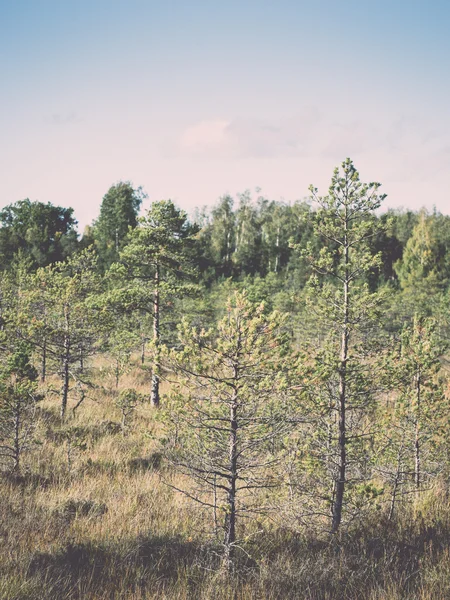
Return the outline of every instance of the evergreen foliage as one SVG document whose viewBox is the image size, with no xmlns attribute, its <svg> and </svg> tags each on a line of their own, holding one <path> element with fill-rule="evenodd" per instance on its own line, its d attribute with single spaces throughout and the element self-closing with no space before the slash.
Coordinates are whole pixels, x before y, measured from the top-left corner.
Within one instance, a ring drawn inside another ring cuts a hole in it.
<svg viewBox="0 0 450 600">
<path fill-rule="evenodd" d="M 139 220 L 138 227 L 131 231 L 126 245 L 120 254 L 120 264 L 115 265 L 114 273 L 124 283 L 109 295 L 109 302 L 121 307 L 126 311 L 139 311 L 151 316 L 153 321 L 153 354 L 151 396 L 151 401 L 154 406 L 158 406 L 160 401 L 159 387 L 160 381 L 160 368 L 159 353 L 164 336 L 161 330 L 165 313 L 173 307 L 176 298 L 188 294 L 195 293 L 196 288 L 192 283 L 195 273 L 191 253 L 197 228 L 189 223 L 186 213 L 177 209 L 171 200 L 154 202 L 146 215 Z"/>
<path fill-rule="evenodd" d="M 30 362 L 30 351 L 22 342 L 13 353 L 9 355 L 0 375 L 0 463 L 16 473 L 20 472 L 22 454 L 28 449 L 32 441 L 33 430 L 35 425 L 34 419 L 37 397 L 37 372 Z"/>
<path fill-rule="evenodd" d="M 348 159 L 334 173 L 327 197 L 319 197 L 316 189 L 311 187 L 311 193 L 318 206 L 314 227 L 315 234 L 322 240 L 323 246 L 316 256 L 310 243 L 302 252 L 314 272 L 309 283 L 309 308 L 314 315 L 322 339 L 316 348 L 311 348 L 313 363 L 312 370 L 315 386 L 310 393 L 313 410 L 319 415 L 322 449 L 313 452 L 324 467 L 323 478 L 331 477 L 329 501 L 331 516 L 331 532 L 336 533 L 342 521 L 345 503 L 344 494 L 349 494 L 348 483 L 363 482 L 366 476 L 364 438 L 368 436 L 365 416 L 374 400 L 373 366 L 369 363 L 371 330 L 379 321 L 380 293 L 371 293 L 365 280 L 371 269 L 379 266 L 380 257 L 372 254 L 369 242 L 381 225 L 374 216 L 374 211 L 379 207 L 383 197 L 378 195 L 379 183 L 362 184 L 352 162 Z"/>
<path fill-rule="evenodd" d="M 265 315 L 263 306 L 250 303 L 244 294 L 237 294 L 228 300 L 226 314 L 214 330 L 198 330 L 183 321 L 179 329 L 181 351 L 171 351 L 169 361 L 174 371 L 181 376 L 172 399 L 172 421 L 176 429 L 173 445 L 168 454 L 172 462 L 196 482 L 193 490 L 187 489 L 185 493 L 204 507 L 211 509 L 216 534 L 221 524 L 223 532 L 223 559 L 226 570 L 232 570 L 238 537 L 237 528 L 240 519 L 252 512 L 257 513 L 265 510 L 258 501 L 262 490 L 279 485 L 274 471 L 280 458 L 277 452 L 282 434 L 287 430 L 285 393 L 287 385 L 286 372 L 286 335 L 282 328 L 286 317 L 276 313 Z"/>
<path fill-rule="evenodd" d="M 380 213 L 379 183 L 363 184 L 350 158 L 335 170 L 327 196 L 311 187 L 311 199 L 289 204 L 246 193 L 222 197 L 212 210 L 204 209 L 192 221 L 168 199 L 153 203 L 143 217 L 137 217 L 144 193 L 125 181 L 112 186 L 103 199 L 99 217 L 78 244 L 72 210 L 23 200 L 0 211 L 0 447 L 1 491 L 9 501 L 1 505 L 0 565 L 8 563 L 7 580 L 0 579 L 1 598 L 74 597 L 173 597 L 261 597 L 362 598 L 370 580 L 370 597 L 428 597 L 447 598 L 450 477 L 448 343 L 449 336 L 450 218 L 436 212 L 397 210 Z M 109 580 L 96 595 L 90 595 L 98 573 L 99 546 L 85 550 L 94 538 L 113 539 L 117 546 L 108 558 L 119 592 Z M 64 538 L 70 545 L 53 556 L 30 552 L 29 536 L 39 536 L 39 546 L 47 548 Z M 14 583 L 17 562 L 11 540 L 25 548 L 20 577 Z M 54 595 L 27 585 L 31 581 L 54 585 Z M 10 533 L 4 523 L 9 520 L 28 533 Z M 283 573 L 285 595 L 279 595 L 277 573 Z M 208 572 L 208 592 L 197 593 Z M 377 585 L 384 572 L 383 591 Z M 141 531 L 152 531 L 145 541 Z"/>
</svg>

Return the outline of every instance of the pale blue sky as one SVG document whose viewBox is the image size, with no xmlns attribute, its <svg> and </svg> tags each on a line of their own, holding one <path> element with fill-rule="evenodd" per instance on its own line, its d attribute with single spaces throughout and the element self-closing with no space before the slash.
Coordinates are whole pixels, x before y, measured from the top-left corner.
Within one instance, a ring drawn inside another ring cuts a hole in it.
<svg viewBox="0 0 450 600">
<path fill-rule="evenodd" d="M 0 159 L 2 165 L 1 206 L 26 197 L 73 207 L 82 227 L 98 215 L 100 200 L 111 184 L 123 178 L 144 187 L 151 200 L 170 197 L 188 211 L 197 205 L 213 204 L 220 195 L 260 187 L 269 198 L 292 200 L 304 197 L 311 182 L 325 193 L 333 168 L 348 156 L 352 157 L 364 180 L 379 180 L 388 196 L 385 206 L 433 207 L 450 214 L 448 177 L 450 158 L 449 68 L 450 56 L 450 3 L 435 1 L 288 1 L 170 1 L 0 0 L 0 74 L 1 78 Z"/>
</svg>

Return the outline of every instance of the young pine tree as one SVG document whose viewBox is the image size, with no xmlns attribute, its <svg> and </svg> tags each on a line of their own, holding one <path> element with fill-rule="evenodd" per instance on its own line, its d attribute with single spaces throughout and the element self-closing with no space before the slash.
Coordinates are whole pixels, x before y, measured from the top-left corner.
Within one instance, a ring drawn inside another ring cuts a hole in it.
<svg viewBox="0 0 450 600">
<path fill-rule="evenodd" d="M 107 327 L 109 316 L 105 311 L 101 311 L 92 306 L 89 301 L 90 297 L 98 295 L 101 288 L 101 282 L 96 269 L 96 259 L 92 251 L 88 249 L 64 262 L 38 270 L 34 276 L 34 285 L 27 292 L 20 320 L 20 325 L 23 335 L 37 348 L 44 352 L 46 362 L 50 363 L 51 369 L 59 375 L 61 382 L 61 420 L 65 418 L 71 385 L 75 381 L 88 385 L 85 369 L 85 360 L 97 352 Z"/>
<path fill-rule="evenodd" d="M 10 355 L 0 376 L 0 461 L 16 473 L 20 472 L 21 459 L 24 451 L 28 448 L 32 440 L 32 434 L 34 426 L 34 417 L 37 397 L 36 393 L 38 372 L 30 363 L 30 354 L 28 348 L 22 344 Z"/>
<path fill-rule="evenodd" d="M 223 565 L 228 570 L 233 568 L 240 518 L 251 513 L 265 512 L 259 493 L 276 485 L 277 440 L 287 426 L 284 392 L 286 384 L 286 362 L 282 357 L 287 341 L 283 327 L 285 319 L 280 313 L 265 314 L 262 306 L 252 305 L 243 294 L 237 294 L 228 301 L 226 314 L 215 329 L 205 331 L 192 328 L 184 320 L 180 328 L 180 343 L 183 349 L 169 353 L 169 361 L 179 380 L 178 392 L 175 396 L 172 415 L 177 434 L 175 442 L 169 453 L 170 460 L 193 481 L 193 487 L 180 490 L 212 512 L 216 529 L 221 520 L 223 529 Z"/>
<path fill-rule="evenodd" d="M 416 314 L 412 324 L 403 328 L 401 339 L 400 353 L 397 364 L 400 394 L 398 400 L 403 406 L 403 417 L 409 426 L 407 429 L 409 434 L 404 437 L 410 440 L 410 454 L 414 485 L 418 491 L 421 487 L 425 473 L 433 472 L 431 456 L 434 444 L 433 437 L 438 432 L 444 415 L 448 416 L 447 403 L 444 397 L 444 391 L 438 376 L 441 368 L 440 358 L 445 350 L 445 345 L 439 337 L 436 324 L 432 319 L 421 318 Z"/>
<path fill-rule="evenodd" d="M 380 402 L 376 416 L 378 426 L 375 442 L 376 451 L 375 468 L 383 479 L 389 502 L 389 520 L 393 517 L 399 503 L 421 491 L 425 483 L 430 483 L 432 477 L 442 471 L 447 450 L 446 438 L 449 417 L 448 402 L 445 393 L 441 368 L 441 358 L 445 351 L 446 345 L 439 334 L 436 321 L 431 318 L 420 317 L 416 314 L 411 322 L 404 325 L 396 344 L 392 351 L 386 354 L 384 369 L 385 386 L 388 391 L 388 396 L 384 401 Z"/>
<path fill-rule="evenodd" d="M 312 367 L 311 380 L 315 382 L 310 392 L 312 407 L 318 417 L 314 440 L 322 447 L 314 451 L 323 467 L 323 475 L 331 478 L 330 492 L 318 494 L 329 501 L 331 513 L 331 533 L 337 532 L 342 521 L 347 487 L 352 483 L 364 481 L 367 450 L 363 441 L 367 439 L 366 420 L 374 395 L 373 370 L 370 364 L 370 331 L 377 323 L 377 309 L 381 301 L 380 294 L 370 292 L 365 281 L 368 273 L 379 264 L 379 258 L 370 252 L 369 241 L 381 225 L 373 215 L 384 197 L 378 195 L 379 183 L 363 184 L 351 160 L 347 159 L 342 163 L 341 170 L 335 169 L 327 196 L 320 197 L 316 189 L 311 186 L 312 199 L 318 204 L 314 224 L 314 232 L 323 244 L 318 254 L 310 243 L 303 253 L 309 263 L 313 273 L 309 283 L 309 308 L 314 317 L 319 336 L 319 347 L 310 347 Z"/>
<path fill-rule="evenodd" d="M 131 232 L 127 245 L 120 254 L 120 264 L 116 269 L 122 280 L 122 287 L 113 293 L 109 301 L 122 306 L 124 311 L 137 311 L 141 313 L 150 314 L 153 320 L 153 357 L 151 391 L 151 402 L 154 407 L 160 406 L 160 354 L 162 341 L 161 318 L 178 297 L 194 292 L 196 288 L 191 282 L 194 276 L 190 251 L 196 229 L 188 222 L 186 213 L 176 208 L 170 200 L 153 203 L 146 215 L 140 219 L 137 227 Z"/>
</svg>

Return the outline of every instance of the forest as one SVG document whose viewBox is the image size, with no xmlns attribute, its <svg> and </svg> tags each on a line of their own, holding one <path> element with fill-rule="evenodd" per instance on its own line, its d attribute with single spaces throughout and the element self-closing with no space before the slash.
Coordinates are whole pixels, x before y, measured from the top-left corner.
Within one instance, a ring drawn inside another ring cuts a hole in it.
<svg viewBox="0 0 450 600">
<path fill-rule="evenodd" d="M 289 204 L 246 191 L 234 197 L 222 196 L 212 208 L 198 208 L 191 217 L 168 199 L 147 203 L 145 191 L 124 180 L 112 185 L 102 199 L 98 218 L 79 235 L 73 209 L 24 199 L 0 210 L 0 598 L 4 600 L 283 599 L 443 600 L 450 597 L 450 382 L 448 365 L 450 334 L 450 217 L 435 211 L 385 210 L 382 184 L 362 181 L 354 163 L 348 158 L 332 174 L 328 191 L 310 187 L 308 199 Z"/>
</svg>

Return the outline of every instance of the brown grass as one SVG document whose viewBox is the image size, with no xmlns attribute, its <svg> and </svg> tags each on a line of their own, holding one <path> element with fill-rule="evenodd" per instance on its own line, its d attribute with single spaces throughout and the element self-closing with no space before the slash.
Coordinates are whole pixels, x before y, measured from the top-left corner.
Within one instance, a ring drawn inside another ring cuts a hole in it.
<svg viewBox="0 0 450 600">
<path fill-rule="evenodd" d="M 276 517 L 248 525 L 250 532 L 260 531 L 259 535 L 250 535 L 234 577 L 224 577 L 219 567 L 217 542 L 204 533 L 209 516 L 164 484 L 161 474 L 178 484 L 178 475 L 153 458 L 160 450 L 158 439 L 162 433 L 161 425 L 147 403 L 137 411 L 128 435 L 123 436 L 119 428 L 120 415 L 113 403 L 114 389 L 85 402 L 69 424 L 83 429 L 88 449 L 74 453 L 72 472 L 68 473 L 64 444 L 58 436 L 57 397 L 51 397 L 41 403 L 38 430 L 41 443 L 25 458 L 23 474 L 19 477 L 4 475 L 0 483 L 0 600 L 78 600 L 209 599 L 291 599 L 443 600 L 450 597 L 450 509 L 445 490 L 435 489 L 409 509 L 402 511 L 400 520 L 390 524 L 381 512 L 362 525 L 355 526 L 331 542 L 325 537 L 317 538 L 307 531 L 295 533 L 286 529 Z M 121 387 L 135 387 L 142 393 L 146 392 L 147 382 L 143 373 L 136 369 L 122 378 Z"/>
</svg>

